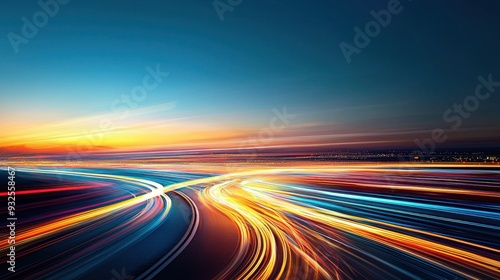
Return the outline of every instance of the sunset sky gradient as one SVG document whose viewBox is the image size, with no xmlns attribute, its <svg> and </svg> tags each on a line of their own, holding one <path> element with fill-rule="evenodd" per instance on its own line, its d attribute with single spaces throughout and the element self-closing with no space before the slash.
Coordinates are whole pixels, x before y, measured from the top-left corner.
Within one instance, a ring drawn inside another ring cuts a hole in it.
<svg viewBox="0 0 500 280">
<path fill-rule="evenodd" d="M 494 10 L 500 5 L 494 1 L 440 1 L 402 1 L 403 11 L 393 17 L 391 23 L 347 64 L 339 45 L 343 41 L 352 43 L 355 26 L 363 26 L 372 19 L 369 11 L 385 9 L 385 4 L 367 1 L 352 3 L 287 1 L 280 4 L 263 1 L 244 1 L 220 21 L 210 1 L 202 4 L 197 2 L 123 1 L 118 4 L 74 0 L 65 5 L 27 44 L 21 44 L 16 55 L 7 37 L 0 41 L 0 114 L 3 128 L 0 132 L 0 149 L 4 151 L 45 152 L 66 150 L 70 147 L 89 146 L 96 150 L 107 149 L 127 150 L 236 148 L 247 145 L 262 147 L 318 147 L 326 150 L 342 148 L 415 148 L 415 139 L 427 138 L 435 127 L 448 130 L 448 139 L 442 146 L 496 145 L 500 139 L 498 90 L 463 122 L 458 130 L 450 131 L 452 123 L 443 121 L 443 113 L 475 92 L 478 76 L 493 75 L 493 80 L 500 80 L 498 42 L 500 17 Z M 42 8 L 34 1 L 7 1 L 0 11 L 0 34 L 21 33 L 24 15 L 29 19 Z M 127 116 L 123 117 L 124 108 L 117 110 L 114 102 L 129 94 L 148 74 L 147 66 L 169 73 L 144 99 L 129 106 Z M 267 131 L 276 111 L 285 109 L 295 117 L 280 130 Z M 101 122 L 112 119 L 112 126 L 102 129 Z"/>
</svg>

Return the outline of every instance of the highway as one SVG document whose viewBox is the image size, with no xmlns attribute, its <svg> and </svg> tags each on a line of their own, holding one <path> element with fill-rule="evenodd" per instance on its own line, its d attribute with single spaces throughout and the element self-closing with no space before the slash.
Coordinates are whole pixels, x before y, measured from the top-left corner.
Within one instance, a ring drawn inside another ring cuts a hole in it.
<svg viewBox="0 0 500 280">
<path fill-rule="evenodd" d="M 363 164 L 326 166 L 305 165 L 298 168 L 252 168 L 222 174 L 161 168 L 84 168 L 80 169 L 18 168 L 18 220 L 16 241 L 17 279 L 177 279 L 394 279 L 423 277 L 429 279 L 494 279 L 500 274 L 500 241 L 500 171 L 498 167 L 477 165 L 415 165 L 411 166 Z M 0 274 L 1 279 L 15 279 L 5 269 Z M 2 240 L 2 248 L 7 249 L 6 240 Z"/>
</svg>

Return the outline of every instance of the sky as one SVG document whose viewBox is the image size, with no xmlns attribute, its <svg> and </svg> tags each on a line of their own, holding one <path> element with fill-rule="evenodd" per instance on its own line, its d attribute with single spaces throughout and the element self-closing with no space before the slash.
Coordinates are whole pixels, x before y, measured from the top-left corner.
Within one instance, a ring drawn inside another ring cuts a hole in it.
<svg viewBox="0 0 500 280">
<path fill-rule="evenodd" d="M 95 149 L 225 149 L 251 145 L 255 147 L 279 147 L 368 148 L 417 147 L 417 141 L 432 137 L 432 130 L 443 128 L 448 138 L 440 146 L 471 146 L 496 145 L 500 137 L 500 88 L 478 104 L 466 117 L 453 113 L 444 121 L 443 114 L 475 93 L 479 76 L 500 82 L 500 12 L 498 1 L 399 1 L 399 13 L 391 14 L 391 19 L 369 43 L 347 59 L 339 46 L 344 42 L 355 47 L 355 26 L 364 29 L 374 18 L 370 12 L 387 11 L 391 1 L 235 1 L 107 1 L 40 1 L 55 4 L 58 8 L 30 39 L 23 34 L 24 16 L 29 23 L 43 18 L 44 10 L 37 1 L 5 0 L 0 5 L 0 113 L 2 124 L 0 147 L 4 149 L 20 148 L 41 151 L 59 151 L 71 146 L 85 145 Z M 131 100 L 133 90 L 144 85 L 146 78 L 150 89 Z M 284 110 L 294 117 L 284 121 L 278 117 Z M 277 118 L 279 129 L 271 127 L 272 120 Z"/>
</svg>

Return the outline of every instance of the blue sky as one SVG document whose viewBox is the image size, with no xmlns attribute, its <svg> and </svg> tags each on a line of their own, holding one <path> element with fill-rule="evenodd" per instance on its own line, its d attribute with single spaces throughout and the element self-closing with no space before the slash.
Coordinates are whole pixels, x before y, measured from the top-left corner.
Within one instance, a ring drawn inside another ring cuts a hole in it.
<svg viewBox="0 0 500 280">
<path fill-rule="evenodd" d="M 23 117 L 23 110 L 39 112 L 39 117 L 49 120 L 84 116 L 109 111 L 109 103 L 138 84 L 146 73 L 145 67 L 157 65 L 172 74 L 139 105 L 150 106 L 174 101 L 177 105 L 174 114 L 178 117 L 200 116 L 217 122 L 231 122 L 235 126 L 261 126 L 267 122 L 271 109 L 286 106 L 299 115 L 301 123 L 348 127 L 353 133 L 375 129 L 429 130 L 444 125 L 441 116 L 445 110 L 474 91 L 477 76 L 491 73 L 500 80 L 499 26 L 500 21 L 499 4 L 493 1 L 401 1 L 403 9 L 360 54 L 353 55 L 351 63 L 347 63 L 338 45 L 344 41 L 352 44 L 355 26 L 362 27 L 373 19 L 369 12 L 386 8 L 388 1 L 243 1 L 220 20 L 211 1 L 124 1 L 109 3 L 75 0 L 60 6 L 60 10 L 28 43 L 19 45 L 19 53 L 15 54 L 7 36 L 8 32 L 21 33 L 23 15 L 30 19 L 40 8 L 36 1 L 9 1 L 0 4 L 0 33 L 4 35 L 0 43 L 0 112 L 18 120 Z M 464 128 L 482 126 L 487 134 L 492 127 L 498 127 L 498 96 L 493 96 L 464 124 Z"/>
</svg>

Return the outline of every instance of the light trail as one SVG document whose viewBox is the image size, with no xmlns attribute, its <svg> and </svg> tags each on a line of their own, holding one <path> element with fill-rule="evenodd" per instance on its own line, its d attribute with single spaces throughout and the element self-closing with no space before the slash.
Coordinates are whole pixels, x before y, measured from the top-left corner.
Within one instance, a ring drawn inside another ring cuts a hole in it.
<svg viewBox="0 0 500 280">
<path fill-rule="evenodd" d="M 211 213 L 200 213 L 194 200 L 209 206 L 226 215 L 238 230 L 239 240 L 234 256 L 217 275 L 216 279 L 352 279 L 441 278 L 496 279 L 500 274 L 500 200 L 500 171 L 498 167 L 475 165 L 416 165 L 372 164 L 331 166 L 307 164 L 301 167 L 285 168 L 251 168 L 231 173 L 210 176 L 163 170 L 159 165 L 150 173 L 146 170 L 137 170 L 137 174 L 147 173 L 153 179 L 147 180 L 126 169 L 118 171 L 128 175 L 115 175 L 89 170 L 20 169 L 33 174 L 60 175 L 77 178 L 89 182 L 80 191 L 101 193 L 107 197 L 77 210 L 31 223 L 18 234 L 19 246 L 24 249 L 20 255 L 21 259 L 45 248 L 51 248 L 88 234 L 93 230 L 115 224 L 115 228 L 95 235 L 95 244 L 63 261 L 63 270 L 51 275 L 59 275 L 80 259 L 82 269 L 88 269 L 151 233 L 160 225 L 175 206 L 169 194 L 176 193 L 187 202 L 193 215 L 186 231 L 173 247 L 140 275 L 140 279 L 153 279 L 175 258 L 179 256 L 197 233 L 200 217 Z M 21 195 L 38 195 L 56 192 L 66 193 L 76 190 L 71 184 L 60 188 L 54 187 L 24 191 Z M 117 182 L 137 189 L 122 189 L 123 195 L 113 195 L 110 191 L 114 186 L 108 182 Z M 179 181 L 162 185 L 156 181 L 162 180 L 174 175 Z M 113 244 L 113 248 L 101 249 L 99 244 Z M 89 254 L 100 253 L 99 258 L 83 258 Z M 57 238 L 40 244 L 52 236 Z M 146 243 L 164 242 L 156 239 Z M 201 248 L 199 254 L 209 254 Z M 53 273 L 48 267 L 43 273 Z M 8 245 L 2 240 L 2 249 Z"/>
</svg>

